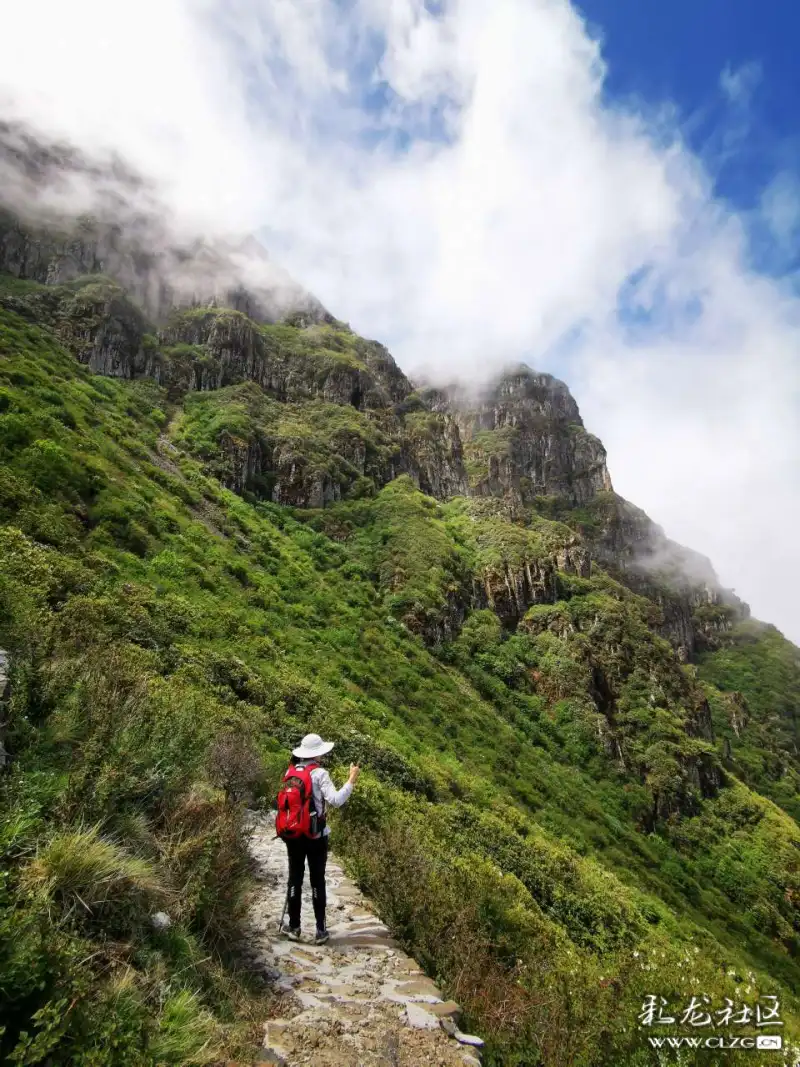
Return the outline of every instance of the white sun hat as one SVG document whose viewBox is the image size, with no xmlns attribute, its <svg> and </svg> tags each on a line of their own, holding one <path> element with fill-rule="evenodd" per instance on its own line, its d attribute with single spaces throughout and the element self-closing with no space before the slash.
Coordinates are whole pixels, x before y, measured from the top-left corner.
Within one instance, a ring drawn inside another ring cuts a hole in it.
<svg viewBox="0 0 800 1067">
<path fill-rule="evenodd" d="M 313 733 L 307 735 L 303 738 L 299 747 L 292 750 L 292 754 L 298 758 L 307 759 L 312 759 L 323 755 L 331 751 L 334 746 L 334 742 L 324 742 L 319 735 Z"/>
</svg>

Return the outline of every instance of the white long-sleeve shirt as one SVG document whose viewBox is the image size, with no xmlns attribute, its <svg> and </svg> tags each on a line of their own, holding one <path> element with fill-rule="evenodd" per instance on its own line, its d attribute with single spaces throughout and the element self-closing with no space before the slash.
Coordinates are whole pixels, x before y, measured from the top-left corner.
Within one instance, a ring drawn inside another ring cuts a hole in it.
<svg viewBox="0 0 800 1067">
<path fill-rule="evenodd" d="M 353 786 L 349 780 L 337 791 L 328 771 L 322 767 L 316 767 L 310 772 L 315 806 L 318 813 L 324 816 L 326 811 L 326 806 L 337 808 L 345 804 L 352 794 Z M 301 767 L 312 761 L 296 762 L 295 767 Z M 328 836 L 330 832 L 329 828 L 326 824 L 323 831 L 323 836 Z"/>
</svg>

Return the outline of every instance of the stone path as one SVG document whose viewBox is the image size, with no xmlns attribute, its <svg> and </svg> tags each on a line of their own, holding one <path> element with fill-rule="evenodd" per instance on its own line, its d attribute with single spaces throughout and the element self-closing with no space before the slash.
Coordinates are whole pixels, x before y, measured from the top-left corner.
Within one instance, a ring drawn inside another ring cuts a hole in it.
<svg viewBox="0 0 800 1067">
<path fill-rule="evenodd" d="M 332 856 L 329 860 L 327 877 L 329 942 L 323 946 L 313 945 L 314 920 L 307 874 L 304 884 L 302 919 L 305 939 L 297 944 L 278 934 L 278 922 L 285 898 L 287 866 L 285 845 L 275 838 L 272 816 L 252 814 L 250 848 L 257 867 L 258 889 L 251 907 L 249 949 L 253 963 L 271 979 L 282 1000 L 282 1016 L 266 1022 L 264 1043 L 259 1062 L 297 1067 L 310 1064 L 319 1067 L 480 1067 L 480 1039 L 463 1034 L 457 1027 L 459 1005 L 444 999 L 437 987 L 400 948 Z"/>
</svg>

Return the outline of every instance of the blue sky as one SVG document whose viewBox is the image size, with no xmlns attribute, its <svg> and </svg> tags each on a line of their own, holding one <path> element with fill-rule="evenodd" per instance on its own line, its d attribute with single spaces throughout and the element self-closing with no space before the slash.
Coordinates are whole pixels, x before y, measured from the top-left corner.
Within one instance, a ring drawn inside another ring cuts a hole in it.
<svg viewBox="0 0 800 1067">
<path fill-rule="evenodd" d="M 800 39 L 800 3 L 790 0 L 583 0 L 574 7 L 587 21 L 590 31 L 602 41 L 602 55 L 607 66 L 604 93 L 610 103 L 658 106 L 668 104 L 676 107 L 687 142 L 707 163 L 715 180 L 717 193 L 742 209 L 751 209 L 778 169 L 800 170 L 800 80 L 796 53 Z M 377 116 L 384 114 L 393 95 L 386 82 L 374 83 L 374 63 L 381 53 L 383 41 L 373 39 L 358 63 L 343 57 L 353 84 L 363 91 L 363 106 Z M 408 113 L 401 129 L 390 129 L 377 125 L 365 143 L 386 139 L 398 150 L 406 150 L 413 138 L 445 138 L 440 123 L 414 126 Z M 739 100 L 732 100 L 725 88 L 733 83 L 742 91 Z M 426 1 L 426 9 L 441 15 L 444 8 Z M 352 8 L 352 1 L 339 6 Z"/>
<path fill-rule="evenodd" d="M 736 154 L 718 174 L 718 191 L 742 207 L 750 207 L 777 167 L 797 168 L 800 158 L 800 77 L 797 52 L 800 39 L 800 5 L 794 0 L 583 0 L 577 6 L 600 36 L 608 68 L 605 89 L 610 100 L 640 96 L 653 103 L 669 101 L 677 106 L 685 121 L 685 131 L 695 151 L 714 157 L 721 127 L 730 122 L 730 108 L 719 83 L 724 71 L 739 72 L 752 67 L 752 82 L 749 96 L 746 134 L 738 144 Z"/>
</svg>

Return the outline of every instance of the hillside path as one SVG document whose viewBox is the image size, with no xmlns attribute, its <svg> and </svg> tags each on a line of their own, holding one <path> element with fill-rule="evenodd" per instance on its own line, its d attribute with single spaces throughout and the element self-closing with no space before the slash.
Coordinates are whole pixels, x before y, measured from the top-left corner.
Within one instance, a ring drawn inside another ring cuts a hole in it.
<svg viewBox="0 0 800 1067">
<path fill-rule="evenodd" d="M 327 870 L 329 943 L 321 947 L 313 944 L 314 920 L 307 874 L 304 882 L 302 916 L 304 940 L 294 944 L 277 932 L 286 892 L 287 862 L 285 845 L 274 836 L 273 816 L 250 813 L 250 850 L 256 866 L 257 888 L 250 910 L 248 948 L 252 964 L 272 980 L 282 1000 L 282 1016 L 265 1022 L 265 1039 L 259 1062 L 298 1067 L 311 1064 L 326 1067 L 480 1067 L 480 1039 L 464 1035 L 457 1029 L 458 1005 L 445 1000 L 435 984 L 422 973 L 417 963 L 403 952 L 332 855 Z"/>
</svg>

